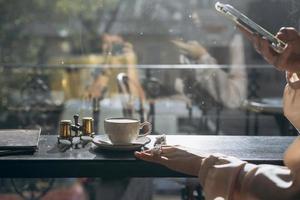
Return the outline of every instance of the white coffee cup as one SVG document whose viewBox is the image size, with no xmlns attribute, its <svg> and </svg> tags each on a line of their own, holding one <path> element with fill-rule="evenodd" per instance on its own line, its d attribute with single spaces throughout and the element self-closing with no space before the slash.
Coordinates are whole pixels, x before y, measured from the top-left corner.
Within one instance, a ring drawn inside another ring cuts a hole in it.
<svg viewBox="0 0 300 200">
<path fill-rule="evenodd" d="M 140 123 L 140 121 L 136 119 L 126 118 L 106 118 L 104 122 L 104 128 L 105 132 L 108 136 L 112 144 L 129 144 L 133 142 L 139 137 L 143 137 L 151 133 L 151 129 L 152 129 L 151 123 L 147 122 Z M 148 126 L 148 131 L 144 134 L 139 134 L 140 130 L 145 126 Z"/>
</svg>

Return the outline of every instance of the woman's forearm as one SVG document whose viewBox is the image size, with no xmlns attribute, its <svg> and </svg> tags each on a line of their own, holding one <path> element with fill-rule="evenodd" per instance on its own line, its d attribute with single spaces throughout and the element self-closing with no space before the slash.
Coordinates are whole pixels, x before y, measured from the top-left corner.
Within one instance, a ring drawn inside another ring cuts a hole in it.
<svg viewBox="0 0 300 200">
<path fill-rule="evenodd" d="M 204 189 L 206 199 L 216 199 L 217 197 L 221 197 L 225 199 L 240 200 L 253 200 L 283 199 L 299 199 L 300 188 L 295 176 L 288 168 L 279 166 L 269 165 L 256 165 L 245 162 L 233 157 L 225 156 L 212 155 L 204 159 L 203 159 L 199 174 L 200 182 Z"/>
</svg>

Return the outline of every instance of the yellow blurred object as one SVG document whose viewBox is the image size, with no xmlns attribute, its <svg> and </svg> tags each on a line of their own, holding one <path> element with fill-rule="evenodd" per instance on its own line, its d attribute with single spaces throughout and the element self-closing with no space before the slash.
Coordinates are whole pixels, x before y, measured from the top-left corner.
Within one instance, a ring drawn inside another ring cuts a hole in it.
<svg viewBox="0 0 300 200">
<path fill-rule="evenodd" d="M 140 87 L 136 66 L 137 60 L 135 54 L 132 50 L 126 50 L 123 54 L 117 55 L 110 55 L 96 54 L 64 57 L 60 58 L 54 58 L 49 61 L 50 64 L 55 65 L 60 65 L 62 64 L 67 66 L 72 65 L 80 65 L 80 67 L 70 67 L 63 70 L 55 71 L 51 78 L 51 89 L 54 91 L 63 91 L 65 100 L 76 98 L 91 98 L 100 97 L 104 88 L 106 88 L 108 96 L 112 96 L 118 93 L 116 77 L 119 73 L 123 72 L 128 74 L 129 78 L 135 82 L 135 86 L 131 85 L 130 89 L 133 96 L 141 96 L 141 85 Z M 83 65 L 101 65 L 98 67 L 102 67 L 101 72 L 97 77 L 92 77 L 92 71 L 96 68 L 84 68 Z"/>
</svg>

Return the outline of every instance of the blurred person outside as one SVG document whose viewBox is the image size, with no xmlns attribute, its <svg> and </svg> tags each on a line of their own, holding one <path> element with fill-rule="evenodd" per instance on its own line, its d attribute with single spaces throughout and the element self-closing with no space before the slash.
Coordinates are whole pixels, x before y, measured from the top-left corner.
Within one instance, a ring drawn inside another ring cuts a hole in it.
<svg viewBox="0 0 300 200">
<path fill-rule="evenodd" d="M 186 88 L 195 86 L 196 88 L 192 90 L 197 94 L 197 84 L 208 93 L 213 99 L 215 101 L 229 108 L 239 108 L 245 99 L 247 94 L 247 81 L 243 49 L 243 42 L 240 34 L 235 34 L 229 46 L 230 58 L 230 65 L 223 68 L 218 66 L 218 62 L 203 45 L 195 41 L 184 42 L 177 40 L 172 41 L 179 49 L 184 57 L 182 63 L 191 64 L 202 64 L 203 67 L 195 69 L 194 75 L 196 83 L 192 86 L 177 79 L 177 83 L 175 83 L 175 89 L 181 93 L 184 93 Z M 189 60 L 184 61 L 185 58 Z M 187 79 L 186 82 L 190 82 Z"/>
<path fill-rule="evenodd" d="M 188 69 L 189 67 L 183 71 L 180 77 L 176 78 L 175 83 L 175 90 L 189 99 L 188 104 L 195 104 L 202 112 L 201 121 L 198 125 L 202 132 L 204 131 L 213 132 L 221 135 L 224 129 L 229 128 L 227 122 L 223 123 L 220 120 L 220 112 L 225 109 L 232 113 L 232 111 L 242 107 L 243 103 L 247 97 L 247 75 L 245 63 L 244 48 L 243 40 L 240 34 L 234 34 L 228 46 L 228 56 L 229 64 L 223 65 L 219 65 L 217 59 L 210 54 L 209 50 L 199 43 L 195 41 L 184 42 L 180 40 L 174 40 L 172 41 L 179 50 L 181 63 L 187 65 L 195 65 L 195 68 Z M 237 127 L 234 125 L 230 125 L 230 128 Z M 220 128 L 221 122 L 222 124 L 222 128 Z"/>
<path fill-rule="evenodd" d="M 144 99 L 144 94 L 141 87 L 136 67 L 137 59 L 131 43 L 124 41 L 122 37 L 118 35 L 103 34 L 101 37 L 102 45 L 102 54 L 100 55 L 104 57 L 103 63 L 104 67 L 96 70 L 101 70 L 101 72 L 95 71 L 94 79 L 90 86 L 87 89 L 87 97 L 91 98 L 95 98 L 107 95 L 111 97 L 119 93 L 118 91 L 116 78 L 119 72 L 125 72 L 128 76 L 135 84 L 130 83 L 129 85 L 132 95 L 137 96 L 142 95 Z M 102 94 L 101 92 L 105 91 L 106 90 L 107 94 Z M 102 64 L 101 62 L 97 64 Z"/>
</svg>

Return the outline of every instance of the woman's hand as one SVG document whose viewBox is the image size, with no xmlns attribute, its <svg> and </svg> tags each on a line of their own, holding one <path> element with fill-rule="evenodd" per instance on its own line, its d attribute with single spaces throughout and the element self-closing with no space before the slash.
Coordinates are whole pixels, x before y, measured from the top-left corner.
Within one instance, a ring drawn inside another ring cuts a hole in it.
<svg viewBox="0 0 300 200">
<path fill-rule="evenodd" d="M 296 29 L 292 28 L 287 28 L 285 27 L 280 29 L 280 30 L 276 35 L 276 37 L 286 43 L 287 45 L 282 53 L 278 53 L 271 47 L 269 42 L 264 38 L 258 35 L 253 33 L 244 27 L 239 25 L 237 26 L 239 30 L 252 42 L 256 51 L 262 55 L 266 61 L 273 65 L 280 70 L 285 70 L 291 72 L 300 72 L 300 36 Z"/>
<path fill-rule="evenodd" d="M 148 150 L 141 152 L 135 152 L 135 156 L 140 159 L 151 162 L 157 163 L 165 166 L 173 170 L 190 175 L 194 176 L 198 176 L 199 171 L 201 166 L 202 158 L 203 160 L 204 156 L 197 155 L 191 152 L 183 147 L 179 146 L 162 146 L 158 153 L 152 150 Z"/>
</svg>

